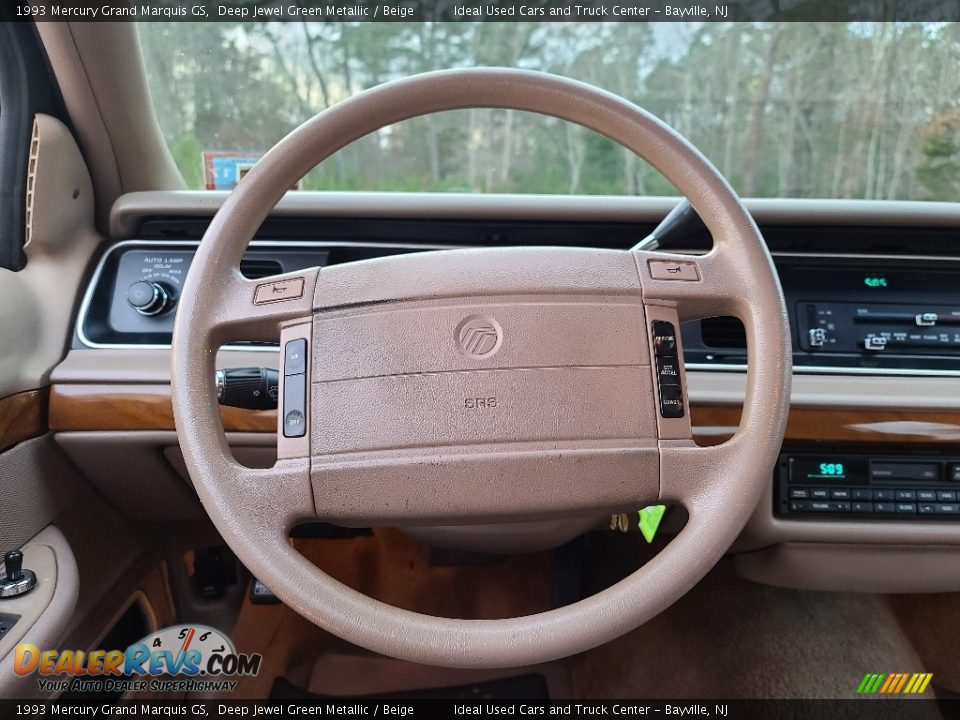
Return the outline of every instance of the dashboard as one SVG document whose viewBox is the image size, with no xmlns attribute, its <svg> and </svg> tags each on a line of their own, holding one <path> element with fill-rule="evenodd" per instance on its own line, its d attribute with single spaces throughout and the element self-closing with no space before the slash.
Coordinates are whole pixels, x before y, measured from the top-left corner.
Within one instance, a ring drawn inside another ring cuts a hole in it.
<svg viewBox="0 0 960 720">
<path fill-rule="evenodd" d="M 888 591 L 960 589 L 960 568 L 954 559 L 960 535 L 960 212 L 953 204 L 761 200 L 747 202 L 769 246 L 785 294 L 793 338 L 794 376 L 791 411 L 781 458 L 764 499 L 734 548 L 737 571 L 750 579 L 797 587 Z M 111 216 L 111 238 L 93 264 L 78 315 L 70 353 L 52 375 L 51 425 L 64 448 L 117 504 L 132 514 L 157 519 L 202 516 L 186 487 L 169 405 L 169 342 L 181 284 L 205 229 L 224 196 L 218 193 L 134 193 L 119 199 Z M 240 272 L 265 284 L 277 273 L 395 254 L 461 247 L 528 245 L 572 245 L 628 249 L 644 239 L 677 201 L 670 199 L 300 193 L 288 195 L 263 225 L 244 256 Z M 698 444 L 722 443 L 737 431 L 745 388 L 746 352 L 742 325 L 735 318 L 715 317 L 681 326 L 693 436 Z M 277 413 L 224 410 L 221 418 L 238 461 L 271 465 Z M 165 480 L 131 494 L 102 471 L 115 459 L 119 439 L 145 463 L 164 462 L 144 474 Z M 276 366 L 276 344 L 238 343 L 219 352 L 217 367 Z M 658 249 L 679 254 L 707 253 L 712 242 L 705 230 Z M 569 523 L 560 529 L 524 528 L 524 543 L 534 547 L 540 534 L 575 532 Z"/>
<path fill-rule="evenodd" d="M 873 236 L 841 226 L 816 228 L 816 238 L 796 227 L 761 228 L 772 251 L 786 299 L 793 333 L 794 368 L 798 372 L 881 375 L 960 375 L 960 259 L 944 255 L 957 236 L 952 230 L 938 234 L 916 228 L 903 228 L 892 239 L 888 228 Z M 290 224 L 269 220 L 244 257 L 240 271 L 251 280 L 314 266 L 323 266 L 399 253 L 484 245 L 585 245 L 628 249 L 651 228 L 636 225 L 569 223 L 402 223 L 369 221 L 350 223 L 298 222 L 298 237 L 284 235 Z M 151 219 L 139 226 L 137 237 L 116 242 L 104 252 L 95 270 L 80 311 L 75 345 L 79 347 L 168 347 L 179 290 L 205 226 L 194 219 Z M 744 370 L 746 362 L 746 344 L 742 324 L 734 317 L 718 317 L 687 323 L 682 329 L 687 369 Z M 660 249 L 681 253 L 703 253 L 711 243 L 705 234 L 684 238 L 683 247 Z"/>
</svg>

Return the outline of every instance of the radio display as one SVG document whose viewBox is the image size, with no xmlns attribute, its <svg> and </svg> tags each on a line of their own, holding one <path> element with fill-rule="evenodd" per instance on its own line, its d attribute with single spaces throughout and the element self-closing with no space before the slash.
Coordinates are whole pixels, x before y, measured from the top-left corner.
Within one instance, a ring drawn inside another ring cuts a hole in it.
<svg viewBox="0 0 960 720">
<path fill-rule="evenodd" d="M 864 459 L 856 457 L 809 455 L 811 456 L 793 456 L 790 461 L 790 481 L 797 483 L 817 484 L 830 483 L 847 484 L 866 480 L 866 465 Z"/>
</svg>

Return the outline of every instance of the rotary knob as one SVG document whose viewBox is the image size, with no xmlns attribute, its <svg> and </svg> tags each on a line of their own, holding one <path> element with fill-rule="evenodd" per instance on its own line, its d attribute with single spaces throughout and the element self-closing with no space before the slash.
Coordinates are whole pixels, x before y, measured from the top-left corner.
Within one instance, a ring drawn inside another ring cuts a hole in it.
<svg viewBox="0 0 960 720">
<path fill-rule="evenodd" d="M 130 285 L 126 294 L 127 302 L 140 314 L 146 316 L 156 316 L 169 308 L 171 303 L 171 296 L 167 289 L 160 283 L 149 280 L 141 280 Z"/>
</svg>

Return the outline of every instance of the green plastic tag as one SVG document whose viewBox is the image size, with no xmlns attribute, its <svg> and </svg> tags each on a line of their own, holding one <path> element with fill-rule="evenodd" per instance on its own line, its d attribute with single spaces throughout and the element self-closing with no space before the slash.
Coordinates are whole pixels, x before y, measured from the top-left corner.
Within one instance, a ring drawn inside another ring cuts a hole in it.
<svg viewBox="0 0 960 720">
<path fill-rule="evenodd" d="M 639 529 L 648 543 L 652 543 L 656 535 L 658 528 L 665 513 L 666 509 L 666 505 L 655 505 L 640 509 L 638 513 L 639 517 Z"/>
</svg>

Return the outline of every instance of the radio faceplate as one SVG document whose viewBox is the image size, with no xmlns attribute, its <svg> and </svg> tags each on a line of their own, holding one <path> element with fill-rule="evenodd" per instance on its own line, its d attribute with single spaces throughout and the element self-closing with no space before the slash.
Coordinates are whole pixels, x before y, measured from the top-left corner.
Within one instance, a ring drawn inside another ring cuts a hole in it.
<svg viewBox="0 0 960 720">
<path fill-rule="evenodd" d="M 918 455 L 903 456 L 849 453 L 786 453 L 781 456 L 775 477 L 774 508 L 775 515 L 792 519 L 827 518 L 850 520 L 893 519 L 953 521 L 960 520 L 960 456 Z"/>
<path fill-rule="evenodd" d="M 774 256 L 788 307 L 793 333 L 794 367 L 796 371 L 917 374 L 960 374 L 960 261 L 948 259 L 781 255 Z M 715 318 L 684 324 L 683 333 L 688 365 L 694 369 L 741 367 L 746 361 L 742 324 L 732 318 Z"/>
</svg>

